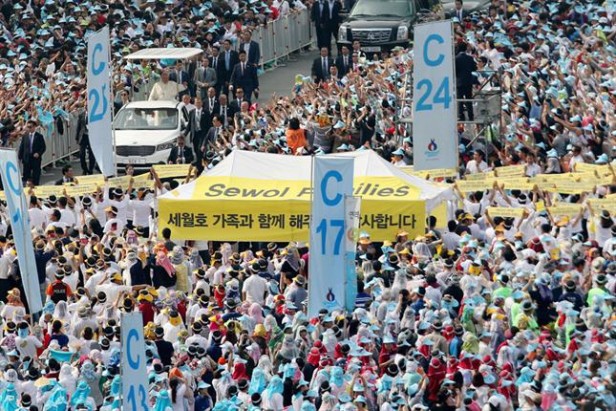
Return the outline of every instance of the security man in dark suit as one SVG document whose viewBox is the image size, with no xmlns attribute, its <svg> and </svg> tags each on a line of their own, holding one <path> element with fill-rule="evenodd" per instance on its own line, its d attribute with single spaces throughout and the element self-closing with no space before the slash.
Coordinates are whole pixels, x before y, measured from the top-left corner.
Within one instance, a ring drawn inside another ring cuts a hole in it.
<svg viewBox="0 0 616 411">
<path fill-rule="evenodd" d="M 188 72 L 184 70 L 183 62 L 177 61 L 175 69 L 169 70 L 169 79 L 179 84 L 184 85 L 185 89 L 178 94 L 180 101 L 182 97 L 185 93 L 186 94 L 192 93 L 193 85 Z"/>
<path fill-rule="evenodd" d="M 79 113 L 77 125 L 76 139 L 80 147 L 79 157 L 83 175 L 92 175 L 96 165 L 96 161 L 90 144 L 87 117 L 87 112 L 84 110 Z"/>
<path fill-rule="evenodd" d="M 476 80 L 472 73 L 477 71 L 477 65 L 473 57 L 469 53 L 471 49 L 469 45 L 463 44 L 460 48 L 455 60 L 456 81 L 457 99 L 472 99 L 473 95 L 472 90 Z M 458 104 L 458 121 L 465 121 L 466 117 L 464 111 L 468 111 L 468 120 L 473 122 L 474 116 L 472 102 L 462 102 Z"/>
<path fill-rule="evenodd" d="M 201 161 L 201 153 L 200 148 L 203 143 L 207 133 L 211 125 L 211 117 L 205 109 L 204 109 L 202 100 L 199 98 L 195 98 L 195 109 L 190 112 L 187 132 L 190 136 L 192 145 L 195 150 L 197 159 Z"/>
<path fill-rule="evenodd" d="M 341 7 L 339 2 L 334 0 L 319 0 L 313 3 L 311 11 L 311 20 L 314 22 L 317 35 L 317 44 L 318 48 L 327 47 L 329 51 L 331 47 L 331 38 L 332 34 L 337 37 L 337 30 L 340 19 L 340 11 Z M 332 33 L 332 29 L 336 31 Z"/>
<path fill-rule="evenodd" d="M 256 97 L 258 99 L 259 85 L 257 70 L 256 66 L 251 66 L 247 61 L 247 53 L 242 49 L 239 54 L 239 63 L 236 64 L 230 79 L 230 92 L 239 87 L 241 87 L 244 91 L 244 99 L 250 101 L 253 91 Z"/>
<path fill-rule="evenodd" d="M 72 166 L 68 165 L 64 165 L 62 169 L 62 178 L 56 180 L 55 185 L 59 186 L 70 183 L 74 183 L 75 179 L 73 175 L 73 171 Z"/>
<path fill-rule="evenodd" d="M 171 149 L 167 162 L 169 164 L 191 164 L 194 160 L 193 150 L 185 145 L 185 136 L 179 136 L 177 140 L 177 145 Z"/>
<path fill-rule="evenodd" d="M 215 87 L 217 95 L 220 95 L 227 80 L 226 77 L 226 73 L 225 64 L 223 59 L 220 54 L 220 47 L 216 45 L 211 48 L 212 55 L 209 59 L 209 66 L 216 71 L 216 82 Z"/>
<path fill-rule="evenodd" d="M 18 152 L 18 159 L 23 163 L 23 177 L 24 183 L 30 179 L 32 179 L 34 185 L 39 185 L 40 183 L 42 157 L 46 149 L 46 144 L 43 135 L 36 131 L 37 123 L 33 120 L 29 120 L 27 123 L 27 133 L 22 137 Z"/>
<path fill-rule="evenodd" d="M 255 67 L 258 67 L 261 58 L 260 51 L 260 47 L 258 43 L 252 39 L 252 35 L 251 31 L 247 30 L 243 33 L 242 38 L 243 41 L 240 45 L 239 50 L 244 50 L 247 54 L 247 63 Z"/>
<path fill-rule="evenodd" d="M 205 140 L 199 149 L 204 153 L 214 147 L 218 138 L 222 135 L 223 129 L 222 123 L 220 117 L 214 115 L 212 122 L 212 127 L 208 131 L 206 135 Z"/>
<path fill-rule="evenodd" d="M 343 77 L 349 72 L 353 65 L 352 56 L 349 49 L 345 44 L 341 48 L 341 53 L 337 56 L 336 61 L 336 67 L 338 68 L 338 72 L 339 78 Z"/>
<path fill-rule="evenodd" d="M 320 52 L 320 57 L 316 58 L 313 62 L 311 73 L 316 84 L 325 81 L 329 79 L 329 68 L 334 65 L 334 61 L 329 56 L 328 47 L 321 47 Z"/>
<path fill-rule="evenodd" d="M 216 114 L 216 110 L 218 105 L 218 100 L 216 97 L 216 91 L 214 87 L 209 87 L 207 93 L 203 100 L 203 107 L 205 111 L 208 116 L 208 121 L 207 126 L 208 130 L 211 125 L 211 119 L 214 114 Z"/>
<path fill-rule="evenodd" d="M 329 0 L 325 2 L 327 14 L 327 34 L 326 42 L 331 55 L 331 37 L 333 36 L 335 42 L 337 45 L 337 39 L 339 27 L 342 20 L 340 14 L 342 6 L 339 0 Z"/>
<path fill-rule="evenodd" d="M 232 123 L 232 120 L 235 113 L 234 108 L 229 105 L 227 96 L 223 94 L 219 96 L 218 105 L 216 109 L 216 114 L 220 119 L 222 124 L 225 128 L 229 126 L 230 122 Z"/>
<path fill-rule="evenodd" d="M 222 60 L 222 64 L 224 68 L 224 84 L 222 88 L 221 93 L 228 94 L 231 81 L 232 74 L 236 65 L 239 63 L 239 57 L 237 52 L 231 48 L 231 41 L 227 39 L 223 44 L 223 49 L 220 54 Z"/>
<path fill-rule="evenodd" d="M 231 111 L 228 115 L 232 118 L 235 114 L 241 110 L 241 106 L 242 102 L 246 100 L 244 97 L 245 93 L 242 87 L 238 87 L 234 90 L 235 94 L 235 98 L 230 102 L 229 101 L 229 106 Z"/>
</svg>

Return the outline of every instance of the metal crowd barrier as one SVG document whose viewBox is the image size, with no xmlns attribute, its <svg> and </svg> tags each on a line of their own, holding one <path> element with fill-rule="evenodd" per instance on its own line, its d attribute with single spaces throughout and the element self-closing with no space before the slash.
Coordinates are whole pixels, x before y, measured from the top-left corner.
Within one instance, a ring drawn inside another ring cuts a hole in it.
<svg viewBox="0 0 616 411">
<path fill-rule="evenodd" d="M 280 59 L 286 58 L 291 54 L 309 46 L 312 42 L 311 24 L 309 10 L 301 10 L 300 12 L 288 15 L 277 20 L 268 22 L 265 26 L 258 27 L 253 33 L 253 39 L 259 43 L 261 54 L 261 60 L 259 64 L 263 69 L 265 65 L 271 64 L 276 65 Z"/>
<path fill-rule="evenodd" d="M 62 134 L 58 133 L 56 121 L 54 121 L 53 126 L 51 130 L 41 127 L 39 130 L 45 138 L 47 148 L 42 158 L 42 167 L 54 165 L 56 161 L 64 159 L 79 151 L 79 146 L 76 140 L 78 112 L 71 112 L 68 119 L 64 119 L 64 129 Z"/>
</svg>

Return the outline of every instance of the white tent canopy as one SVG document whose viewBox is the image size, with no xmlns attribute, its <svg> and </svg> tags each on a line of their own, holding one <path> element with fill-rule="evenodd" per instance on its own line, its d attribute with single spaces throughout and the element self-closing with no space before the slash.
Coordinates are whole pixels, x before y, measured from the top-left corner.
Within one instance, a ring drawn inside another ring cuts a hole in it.
<svg viewBox="0 0 616 411">
<path fill-rule="evenodd" d="M 235 150 L 217 165 L 205 173 L 205 177 L 224 177 L 229 176 L 241 178 L 255 178 L 267 180 L 311 180 L 311 156 L 292 156 Z M 405 181 L 408 185 L 416 187 L 420 192 L 420 200 L 426 201 L 426 211 L 429 212 L 448 199 L 452 198 L 451 188 L 441 187 L 421 178 L 409 175 L 388 162 L 372 150 L 364 150 L 352 152 L 333 154 L 328 156 L 354 158 L 354 177 L 395 177 Z M 194 192 L 195 181 L 177 188 L 174 192 L 167 194 L 168 198 L 174 198 L 189 196 Z"/>
</svg>

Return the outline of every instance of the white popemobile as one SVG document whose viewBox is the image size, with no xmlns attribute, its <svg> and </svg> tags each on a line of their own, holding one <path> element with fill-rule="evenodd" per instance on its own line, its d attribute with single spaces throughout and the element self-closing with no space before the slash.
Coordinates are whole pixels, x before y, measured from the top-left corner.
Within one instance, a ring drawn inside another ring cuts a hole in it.
<svg viewBox="0 0 616 411">
<path fill-rule="evenodd" d="M 166 163 L 168 156 L 178 137 L 184 134 L 188 125 L 188 112 L 182 103 L 174 100 L 157 100 L 153 101 L 133 101 L 122 107 L 116 115 L 113 123 L 115 135 L 115 159 L 119 168 L 132 164 L 135 168 L 147 168 L 155 164 Z M 177 60 L 192 60 L 199 57 L 203 52 L 200 48 L 153 48 L 138 51 L 125 57 L 128 60 L 138 61 L 143 60 L 166 60 L 170 62 Z M 150 94 L 147 89 L 145 95 Z"/>
<path fill-rule="evenodd" d="M 114 122 L 116 149 L 116 162 L 118 166 L 133 165 L 138 168 L 166 162 L 170 152 L 178 136 L 182 135 L 188 123 L 188 114 L 181 103 L 174 101 L 139 101 L 129 103 L 120 110 L 116 116 Z"/>
</svg>

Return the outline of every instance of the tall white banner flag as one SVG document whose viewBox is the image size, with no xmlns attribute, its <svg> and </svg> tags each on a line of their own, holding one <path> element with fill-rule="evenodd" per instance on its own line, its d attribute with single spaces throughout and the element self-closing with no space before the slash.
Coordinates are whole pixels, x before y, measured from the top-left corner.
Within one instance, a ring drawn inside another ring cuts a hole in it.
<svg viewBox="0 0 616 411">
<path fill-rule="evenodd" d="M 130 410 L 149 411 L 148 383 L 147 376 L 147 358 L 145 354 L 145 343 L 143 329 L 143 320 L 141 312 L 123 314 L 121 321 L 121 334 L 122 348 L 121 352 L 122 380 L 122 405 L 124 410 Z"/>
<path fill-rule="evenodd" d="M 310 225 L 310 248 L 308 302 L 308 316 L 312 317 L 318 315 L 319 309 L 326 308 L 330 310 L 345 308 L 345 284 L 346 270 L 345 263 L 346 245 L 345 241 L 347 229 L 345 218 L 345 198 L 352 195 L 353 185 L 354 158 L 336 158 L 314 157 L 313 162 L 314 166 L 313 179 L 312 217 Z"/>
<path fill-rule="evenodd" d="M 355 259 L 357 248 L 357 243 L 359 235 L 359 228 L 361 220 L 361 197 L 357 196 L 347 196 L 345 199 L 345 223 L 346 227 L 345 250 L 345 287 L 346 291 L 345 306 L 348 312 L 352 312 L 355 308 L 355 304 L 357 293 L 357 277 Z"/>
<path fill-rule="evenodd" d="M 25 197 L 16 150 L 0 150 L 0 173 L 4 189 L 15 246 L 20 274 L 30 313 L 40 312 L 43 308 L 39 284 L 29 220 L 28 206 Z"/>
<path fill-rule="evenodd" d="M 413 112 L 413 147 L 414 169 L 417 171 L 435 169 L 446 169 L 457 168 L 458 164 L 457 121 L 457 113 L 453 55 L 452 34 L 452 24 L 449 20 L 423 24 L 415 26 L 414 33 Z"/>
<path fill-rule="evenodd" d="M 103 175 L 108 176 L 115 175 L 113 151 L 114 147 L 112 129 L 111 111 L 113 106 L 110 100 L 111 91 L 110 74 L 109 29 L 106 27 L 88 37 L 87 71 L 87 120 L 90 144 L 96 160 Z"/>
</svg>

